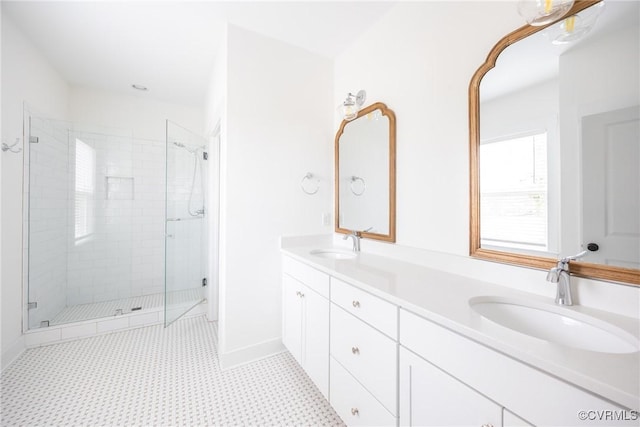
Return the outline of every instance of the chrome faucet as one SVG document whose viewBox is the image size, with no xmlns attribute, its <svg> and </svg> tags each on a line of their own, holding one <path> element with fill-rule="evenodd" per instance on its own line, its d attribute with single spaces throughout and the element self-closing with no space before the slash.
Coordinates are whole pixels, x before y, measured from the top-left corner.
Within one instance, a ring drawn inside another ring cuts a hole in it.
<svg viewBox="0 0 640 427">
<path fill-rule="evenodd" d="M 348 238 L 352 238 L 353 242 L 352 250 L 355 252 L 360 252 L 360 242 L 361 234 L 359 231 L 353 230 L 350 234 L 346 234 L 343 238 L 343 240 L 347 240 Z"/>
<path fill-rule="evenodd" d="M 584 256 L 588 251 L 583 251 L 578 254 L 560 259 L 557 264 L 557 266 L 550 269 L 547 275 L 547 281 L 553 283 L 557 283 L 557 291 L 555 301 L 556 305 L 564 305 L 569 306 L 573 305 L 570 281 L 569 266 L 570 261 L 578 259 Z"/>
</svg>

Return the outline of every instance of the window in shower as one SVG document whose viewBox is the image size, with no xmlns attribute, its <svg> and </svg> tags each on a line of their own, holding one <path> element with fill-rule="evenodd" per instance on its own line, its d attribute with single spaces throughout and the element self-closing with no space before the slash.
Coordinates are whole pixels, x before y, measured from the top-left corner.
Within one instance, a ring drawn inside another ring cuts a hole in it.
<svg viewBox="0 0 640 427">
<path fill-rule="evenodd" d="M 79 244 L 90 238 L 94 231 L 95 169 L 96 162 L 95 155 L 95 149 L 80 139 L 75 139 L 75 243 Z"/>
</svg>

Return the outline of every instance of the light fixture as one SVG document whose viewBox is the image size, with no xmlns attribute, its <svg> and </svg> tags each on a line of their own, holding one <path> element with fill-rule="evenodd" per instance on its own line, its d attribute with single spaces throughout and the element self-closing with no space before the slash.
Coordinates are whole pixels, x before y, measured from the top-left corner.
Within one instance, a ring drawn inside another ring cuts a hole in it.
<svg viewBox="0 0 640 427">
<path fill-rule="evenodd" d="M 145 86 L 137 84 L 133 84 L 130 86 L 134 89 L 141 91 L 148 91 L 148 88 Z"/>
<path fill-rule="evenodd" d="M 585 9 L 579 13 L 566 18 L 545 30 L 546 37 L 555 45 L 561 45 L 574 42 L 585 36 L 594 26 L 604 7 L 604 1 Z"/>
<path fill-rule="evenodd" d="M 356 118 L 360 109 L 364 103 L 366 98 L 366 92 L 363 90 L 359 90 L 355 96 L 349 92 L 344 102 L 338 106 L 338 111 L 341 116 L 344 120 L 348 121 L 352 120 Z"/>
<path fill-rule="evenodd" d="M 563 16 L 570 10 L 574 3 L 574 0 L 520 0 L 518 3 L 518 12 L 531 26 L 542 26 L 561 18 Z"/>
</svg>

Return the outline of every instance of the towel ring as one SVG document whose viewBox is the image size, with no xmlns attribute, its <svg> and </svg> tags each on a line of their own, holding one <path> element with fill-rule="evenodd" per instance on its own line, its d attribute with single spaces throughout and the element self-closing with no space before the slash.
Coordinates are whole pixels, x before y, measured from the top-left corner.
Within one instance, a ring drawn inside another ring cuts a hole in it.
<svg viewBox="0 0 640 427">
<path fill-rule="evenodd" d="M 350 188 L 352 193 L 357 196 L 362 196 L 366 189 L 366 184 L 363 178 L 355 176 L 352 176 L 349 178 L 350 182 Z M 362 190 L 360 191 L 356 191 L 355 187 L 354 189 L 354 184 L 359 181 L 361 182 Z"/>
<path fill-rule="evenodd" d="M 20 143 L 21 139 L 18 137 L 12 145 L 10 145 L 4 142 L 2 144 L 2 152 L 6 152 L 8 151 L 12 153 L 18 153 L 22 151 L 22 147 L 15 147 Z"/>
<path fill-rule="evenodd" d="M 313 173 L 308 172 L 302 179 L 300 183 L 300 186 L 302 190 L 305 194 L 312 195 L 316 194 L 318 192 L 319 188 L 320 179 L 319 179 L 312 174 Z M 309 192 L 305 186 L 305 181 L 315 181 L 315 189 L 310 191 Z"/>
</svg>

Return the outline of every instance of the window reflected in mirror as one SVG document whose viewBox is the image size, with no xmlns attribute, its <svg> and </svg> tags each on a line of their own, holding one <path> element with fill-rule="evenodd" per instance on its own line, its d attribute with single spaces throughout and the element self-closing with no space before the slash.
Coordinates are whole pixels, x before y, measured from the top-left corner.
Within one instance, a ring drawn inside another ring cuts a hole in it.
<svg viewBox="0 0 640 427">
<path fill-rule="evenodd" d="M 549 251 L 548 224 L 547 157 L 547 141 L 546 132 L 536 134 L 481 143 L 480 156 L 482 160 L 482 167 L 480 173 L 481 193 L 481 246 L 497 246 L 542 251 Z"/>
</svg>

